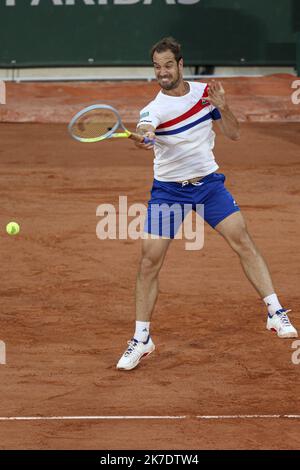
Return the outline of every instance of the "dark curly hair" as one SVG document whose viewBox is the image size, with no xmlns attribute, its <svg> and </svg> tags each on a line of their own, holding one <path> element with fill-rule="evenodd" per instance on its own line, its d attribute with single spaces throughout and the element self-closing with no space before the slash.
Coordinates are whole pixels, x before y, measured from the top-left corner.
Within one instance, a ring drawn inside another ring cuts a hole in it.
<svg viewBox="0 0 300 470">
<path fill-rule="evenodd" d="M 151 49 L 150 54 L 152 62 L 153 62 L 153 56 L 155 52 L 159 53 L 164 52 L 169 50 L 174 54 L 177 64 L 181 58 L 182 60 L 181 45 L 172 37 L 166 37 L 155 43 Z"/>
</svg>

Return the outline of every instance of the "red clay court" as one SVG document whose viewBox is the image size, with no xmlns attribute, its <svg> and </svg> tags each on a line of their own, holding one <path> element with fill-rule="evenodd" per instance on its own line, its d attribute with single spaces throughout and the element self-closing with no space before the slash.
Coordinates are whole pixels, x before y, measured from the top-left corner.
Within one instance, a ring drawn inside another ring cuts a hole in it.
<svg viewBox="0 0 300 470">
<path fill-rule="evenodd" d="M 206 225 L 204 250 L 184 251 L 184 241 L 173 241 L 160 277 L 160 294 L 153 318 L 152 331 L 157 350 L 136 369 L 130 372 L 117 372 L 115 365 L 132 332 L 134 320 L 134 285 L 142 241 L 126 240 L 100 241 L 96 236 L 96 207 L 104 202 L 118 205 L 119 195 L 128 195 L 128 203 L 148 201 L 152 178 L 152 153 L 137 150 L 130 141 L 119 141 L 85 145 L 71 140 L 66 129 L 67 120 L 84 105 L 104 101 L 117 107 L 128 124 L 136 121 L 139 108 L 152 97 L 157 85 L 139 83 L 48 84 L 8 84 L 8 105 L 0 109 L 1 209 L 1 340 L 6 342 L 7 364 L 0 366 L 2 393 L 0 417 L 0 449 L 298 449 L 300 445 L 299 425 L 300 415 L 300 366 L 292 362 L 293 340 L 281 340 L 265 329 L 265 308 L 243 274 L 237 258 L 219 235 Z M 218 134 L 215 153 L 221 172 L 227 175 L 227 184 L 246 217 L 250 232 L 268 262 L 279 297 L 287 308 L 292 308 L 291 321 L 300 329 L 299 265 L 300 195 L 300 107 L 291 103 L 291 76 L 274 76 L 263 78 L 223 80 L 230 104 L 242 123 L 242 136 L 240 142 L 231 142 Z M 12 238 L 3 230 L 9 220 L 17 220 L 21 226 L 21 234 Z M 114 100 L 116 86 L 121 99 Z"/>
</svg>

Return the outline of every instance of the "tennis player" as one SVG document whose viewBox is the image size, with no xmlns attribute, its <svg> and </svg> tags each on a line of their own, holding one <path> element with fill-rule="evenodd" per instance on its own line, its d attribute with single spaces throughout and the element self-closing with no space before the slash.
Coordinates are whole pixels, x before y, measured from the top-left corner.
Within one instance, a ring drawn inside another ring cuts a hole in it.
<svg viewBox="0 0 300 470">
<path fill-rule="evenodd" d="M 150 323 L 158 292 L 158 276 L 171 241 L 174 237 L 178 228 L 173 219 L 169 217 L 168 237 L 164 231 L 164 214 L 154 223 L 151 217 L 153 206 L 159 204 L 179 204 L 183 208 L 185 204 L 204 204 L 204 220 L 220 234 L 238 256 L 245 274 L 267 307 L 267 329 L 276 331 L 280 338 L 291 338 L 299 336 L 286 314 L 290 311 L 283 308 L 275 292 L 267 265 L 248 232 L 244 217 L 233 197 L 224 185 L 225 175 L 217 172 L 218 168 L 213 152 L 215 134 L 212 129 L 215 121 L 225 136 L 235 141 L 240 138 L 239 123 L 229 107 L 221 82 L 212 81 L 210 85 L 204 83 L 185 81 L 183 77 L 183 61 L 180 44 L 170 37 L 163 39 L 153 46 L 151 54 L 156 78 L 161 89 L 155 98 L 141 111 L 137 131 L 142 135 L 155 140 L 155 144 L 135 144 L 145 150 L 154 150 L 154 179 L 145 227 L 145 231 L 157 236 L 142 240 L 142 253 L 136 283 L 136 328 L 126 350 L 117 364 L 117 369 L 130 370 L 136 367 L 142 358 L 154 351 L 155 347 L 150 335 Z M 186 214 L 182 209 L 181 223 Z"/>
</svg>

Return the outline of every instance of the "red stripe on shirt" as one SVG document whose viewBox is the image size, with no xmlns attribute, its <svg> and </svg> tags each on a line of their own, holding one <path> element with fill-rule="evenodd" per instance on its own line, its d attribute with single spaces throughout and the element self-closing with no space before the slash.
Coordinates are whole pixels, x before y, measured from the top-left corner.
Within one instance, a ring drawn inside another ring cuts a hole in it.
<svg viewBox="0 0 300 470">
<path fill-rule="evenodd" d="M 208 85 L 207 85 L 200 100 L 189 110 L 183 114 L 173 119 L 161 124 L 156 129 L 160 129 L 173 126 L 174 125 L 181 122 L 197 113 L 206 107 L 210 105 L 210 103 L 202 104 L 202 99 L 203 99 L 208 96 Z"/>
</svg>

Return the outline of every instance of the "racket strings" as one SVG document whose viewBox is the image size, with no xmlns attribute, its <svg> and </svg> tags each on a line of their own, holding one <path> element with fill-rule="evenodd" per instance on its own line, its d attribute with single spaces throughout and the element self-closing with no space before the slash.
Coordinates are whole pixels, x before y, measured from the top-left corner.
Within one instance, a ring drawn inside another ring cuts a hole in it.
<svg viewBox="0 0 300 470">
<path fill-rule="evenodd" d="M 94 110 L 86 113 L 76 120 L 72 127 L 72 133 L 77 137 L 84 139 L 89 139 L 98 138 L 103 136 L 110 132 L 115 127 L 117 123 L 117 119 L 114 113 L 106 110 Z"/>
</svg>

